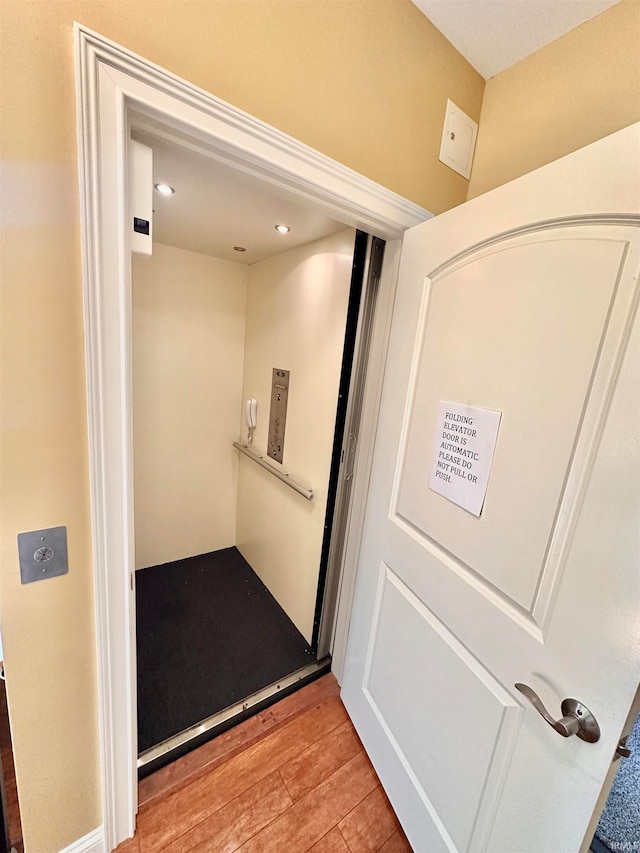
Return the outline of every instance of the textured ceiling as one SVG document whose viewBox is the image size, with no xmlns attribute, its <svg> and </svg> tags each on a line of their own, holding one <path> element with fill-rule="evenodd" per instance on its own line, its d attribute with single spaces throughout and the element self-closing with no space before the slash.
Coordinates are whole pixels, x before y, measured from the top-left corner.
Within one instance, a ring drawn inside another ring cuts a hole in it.
<svg viewBox="0 0 640 853">
<path fill-rule="evenodd" d="M 484 78 L 488 79 L 614 5 L 621 0 L 411 0 Z"/>
</svg>

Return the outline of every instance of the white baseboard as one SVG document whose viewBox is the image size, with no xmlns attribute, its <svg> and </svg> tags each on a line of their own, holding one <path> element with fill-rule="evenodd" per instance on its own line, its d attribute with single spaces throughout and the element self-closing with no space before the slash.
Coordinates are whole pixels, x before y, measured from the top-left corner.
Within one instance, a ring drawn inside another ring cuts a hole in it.
<svg viewBox="0 0 640 853">
<path fill-rule="evenodd" d="M 103 826 L 100 826 L 63 849 L 59 853 L 105 853 Z"/>
</svg>

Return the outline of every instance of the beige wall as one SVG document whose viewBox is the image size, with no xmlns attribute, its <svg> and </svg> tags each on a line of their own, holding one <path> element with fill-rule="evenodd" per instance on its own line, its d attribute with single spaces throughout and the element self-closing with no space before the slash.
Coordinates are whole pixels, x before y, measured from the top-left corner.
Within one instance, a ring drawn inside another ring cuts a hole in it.
<svg viewBox="0 0 640 853">
<path fill-rule="evenodd" d="M 254 434 L 254 449 L 262 454 L 266 453 L 272 373 L 273 367 L 291 370 L 283 465 L 300 483 L 314 488 L 315 498 L 311 503 L 243 456 L 241 460 L 238 493 L 237 540 L 238 548 L 307 640 L 311 641 L 338 393 L 355 237 L 352 229 L 293 250 L 252 266 L 249 273 L 243 398 L 254 397 L 258 400 L 258 426 Z"/>
<path fill-rule="evenodd" d="M 93 608 L 73 66 L 72 21 L 76 19 L 437 213 L 456 205 L 466 197 L 467 183 L 436 160 L 447 97 L 477 120 L 485 83 L 407 0 L 97 0 L 0 0 L 0 24 L 2 28 L 0 124 L 2 179 L 0 233 L 2 346 L 0 619 L 3 628 L 9 701 L 25 838 L 29 853 L 57 851 L 100 823 Z M 576 48 L 558 58 L 551 74 L 546 61 L 492 81 L 479 141 L 474 192 L 480 192 L 539 164 L 544 140 L 595 119 L 599 136 L 639 116 L 611 116 L 633 102 L 637 70 L 628 61 L 636 23 L 635 0 L 629 0 L 605 14 L 618 23 L 596 51 L 596 61 L 581 66 Z M 68 576 L 22 587 L 19 582 L 15 536 L 20 531 L 60 524 L 68 526 L 70 569 Z M 549 119 L 554 76 L 564 79 L 565 62 L 572 85 L 563 87 L 560 114 Z M 596 81 L 584 98 L 578 93 L 583 73 Z M 560 156 L 568 150 L 566 141 L 544 157 Z M 615 88 L 598 89 L 598 80 L 615 79 Z M 516 113 L 507 109 L 512 90 Z M 574 148 L 592 139 L 569 141 Z M 584 27 L 600 27 L 599 18 Z"/>
<path fill-rule="evenodd" d="M 238 414 L 241 404 L 248 266 L 161 244 L 154 244 L 152 257 L 133 257 L 133 348 L 135 524 L 136 568 L 143 568 L 235 545 L 237 482 L 237 455 L 231 444 L 237 437 Z"/>
<path fill-rule="evenodd" d="M 468 197 L 472 198 L 589 144 L 640 119 L 640 2 L 636 0 L 623 1 L 488 81 L 486 85 Z"/>
<path fill-rule="evenodd" d="M 0 23 L 2 27 L 0 137 L 3 176 L 0 244 L 2 340 L 2 563 L 0 571 L 0 617 L 4 633 L 9 702 L 25 837 L 29 853 L 55 852 L 99 825 L 100 811 L 85 381 L 78 200 L 72 21 L 77 20 L 436 212 L 463 201 L 467 182 L 436 161 L 447 97 L 478 118 L 484 82 L 408 0 L 32 0 L 0 0 Z M 24 587 L 19 584 L 15 536 L 20 531 L 66 523 L 69 533 L 70 571 L 67 577 Z"/>
</svg>

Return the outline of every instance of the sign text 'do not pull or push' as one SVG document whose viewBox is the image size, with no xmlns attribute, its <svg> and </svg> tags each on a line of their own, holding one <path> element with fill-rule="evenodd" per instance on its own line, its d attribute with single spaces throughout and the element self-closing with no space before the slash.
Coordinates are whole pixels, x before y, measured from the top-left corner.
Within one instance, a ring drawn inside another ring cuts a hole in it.
<svg viewBox="0 0 640 853">
<path fill-rule="evenodd" d="M 477 516 L 481 515 L 488 483 L 502 412 L 448 401 L 440 401 L 439 405 L 429 483 L 431 489 Z"/>
</svg>

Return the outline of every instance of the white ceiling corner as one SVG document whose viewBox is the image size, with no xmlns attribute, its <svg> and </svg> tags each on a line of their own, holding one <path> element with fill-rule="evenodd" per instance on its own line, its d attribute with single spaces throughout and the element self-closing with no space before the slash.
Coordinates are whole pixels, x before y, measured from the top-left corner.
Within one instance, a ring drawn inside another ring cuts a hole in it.
<svg viewBox="0 0 640 853">
<path fill-rule="evenodd" d="M 485 79 L 489 79 L 621 1 L 619 0 L 411 0 L 421 11 Z"/>
</svg>

